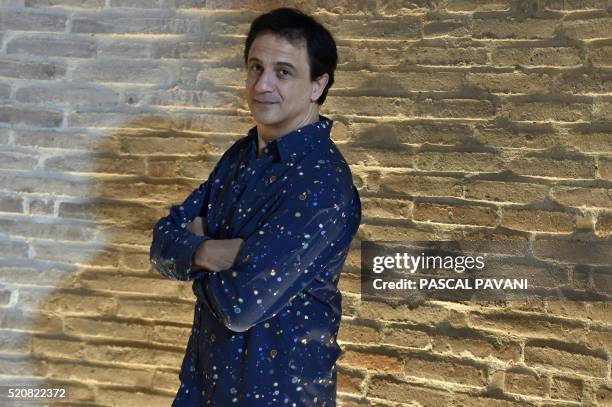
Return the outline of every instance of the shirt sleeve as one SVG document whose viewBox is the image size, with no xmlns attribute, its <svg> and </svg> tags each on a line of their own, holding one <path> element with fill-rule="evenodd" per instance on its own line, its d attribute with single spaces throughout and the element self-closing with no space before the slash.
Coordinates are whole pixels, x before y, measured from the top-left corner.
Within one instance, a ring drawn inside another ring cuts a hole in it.
<svg viewBox="0 0 612 407">
<path fill-rule="evenodd" d="M 150 251 L 150 263 L 157 272 L 168 279 L 185 281 L 194 279 L 206 273 L 206 271 L 191 272 L 193 256 L 201 244 L 212 237 L 204 235 L 196 235 L 190 232 L 186 228 L 189 223 L 203 212 L 210 199 L 211 186 L 215 179 L 219 163 L 207 179 L 186 198 L 181 204 L 171 206 L 168 215 L 160 219 L 153 228 L 153 236 Z"/>
<path fill-rule="evenodd" d="M 338 252 L 337 242 L 349 217 L 339 205 L 335 204 L 328 206 L 309 206 L 298 203 L 291 203 L 274 212 L 258 230 L 246 239 L 237 256 L 232 268 L 213 273 L 200 281 L 204 286 L 204 292 L 215 316 L 232 331 L 241 332 L 276 315 L 296 296 L 313 281 L 323 264 L 316 261 L 318 257 L 325 258 L 327 251 Z"/>
</svg>

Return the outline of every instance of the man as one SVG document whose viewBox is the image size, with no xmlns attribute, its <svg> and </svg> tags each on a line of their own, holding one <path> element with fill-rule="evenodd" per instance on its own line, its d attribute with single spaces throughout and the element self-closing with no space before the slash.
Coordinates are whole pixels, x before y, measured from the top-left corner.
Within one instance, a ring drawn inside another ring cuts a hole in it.
<svg viewBox="0 0 612 407">
<path fill-rule="evenodd" d="M 193 281 L 193 290 L 197 298 L 193 327 L 179 377 L 182 381 L 172 406 L 242 406 L 335 406 L 336 386 L 335 364 L 340 352 L 336 339 L 341 316 L 341 295 L 337 288 L 341 270 L 361 219 L 361 203 L 348 165 L 330 137 L 332 120 L 318 114 L 333 80 L 337 59 L 335 42 L 327 30 L 313 19 L 295 10 L 282 8 L 260 16 L 252 24 L 245 44 L 246 98 L 256 126 L 225 152 L 208 178 L 179 205 L 171 206 L 169 215 L 159 220 L 154 227 L 150 256 L 153 267 L 166 278 Z"/>
</svg>

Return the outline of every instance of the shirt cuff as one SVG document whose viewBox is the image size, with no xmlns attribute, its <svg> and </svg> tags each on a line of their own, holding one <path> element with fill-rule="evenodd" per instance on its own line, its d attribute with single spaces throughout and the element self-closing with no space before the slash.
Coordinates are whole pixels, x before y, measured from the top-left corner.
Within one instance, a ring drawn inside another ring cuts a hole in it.
<svg viewBox="0 0 612 407">
<path fill-rule="evenodd" d="M 204 235 L 197 235 L 189 234 L 183 241 L 182 249 L 177 257 L 175 265 L 177 270 L 182 271 L 184 274 L 185 280 L 190 280 L 194 278 L 194 273 L 199 273 L 202 271 L 192 271 L 193 262 L 193 258 L 200 245 L 206 241 L 212 239 L 212 237 Z"/>
</svg>

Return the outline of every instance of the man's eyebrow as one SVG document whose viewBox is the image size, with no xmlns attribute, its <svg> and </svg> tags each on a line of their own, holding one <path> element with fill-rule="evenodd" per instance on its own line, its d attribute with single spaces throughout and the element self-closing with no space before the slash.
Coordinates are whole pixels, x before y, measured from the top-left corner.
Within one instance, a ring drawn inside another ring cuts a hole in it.
<svg viewBox="0 0 612 407">
<path fill-rule="evenodd" d="M 285 66 L 294 69 L 296 69 L 296 67 L 292 64 L 289 62 L 283 61 L 274 62 L 276 66 Z M 248 60 L 248 63 L 253 62 L 261 62 L 258 58 L 254 57 L 250 57 Z"/>
</svg>

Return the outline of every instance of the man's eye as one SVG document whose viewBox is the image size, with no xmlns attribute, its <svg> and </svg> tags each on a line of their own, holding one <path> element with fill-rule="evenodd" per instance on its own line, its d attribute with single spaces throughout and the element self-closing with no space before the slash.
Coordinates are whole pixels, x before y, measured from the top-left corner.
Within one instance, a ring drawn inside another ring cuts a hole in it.
<svg viewBox="0 0 612 407">
<path fill-rule="evenodd" d="M 251 68 L 251 70 L 258 71 L 260 68 L 260 66 L 258 65 L 252 65 Z"/>
<path fill-rule="evenodd" d="M 290 72 L 288 70 L 284 69 L 280 70 L 279 72 L 281 76 L 286 76 L 290 75 Z"/>
</svg>

